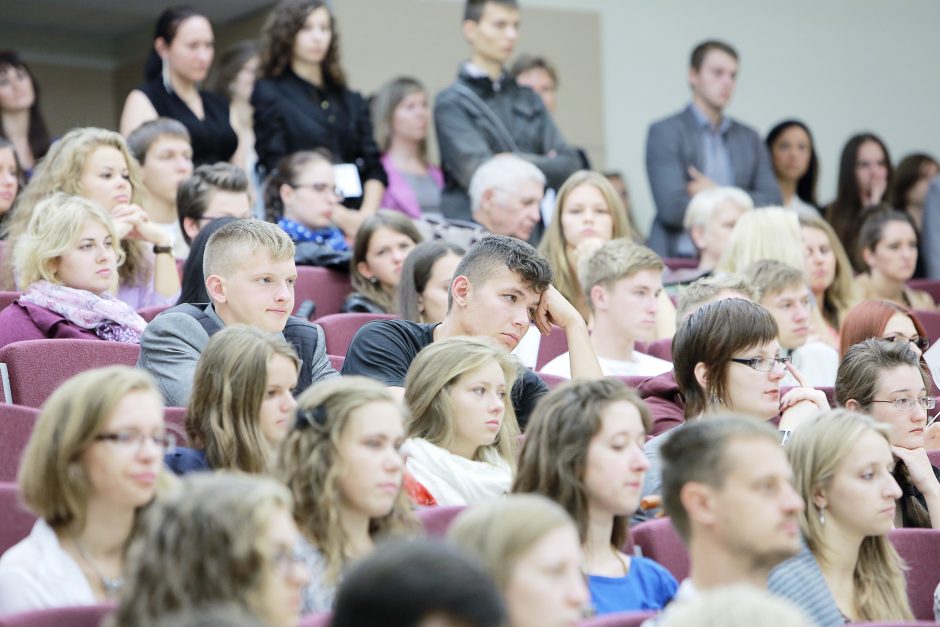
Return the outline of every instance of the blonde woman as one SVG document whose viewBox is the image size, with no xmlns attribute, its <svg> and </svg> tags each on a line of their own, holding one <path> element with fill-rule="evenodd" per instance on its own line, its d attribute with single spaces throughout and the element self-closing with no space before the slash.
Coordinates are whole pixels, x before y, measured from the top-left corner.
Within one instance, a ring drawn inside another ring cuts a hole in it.
<svg viewBox="0 0 940 627">
<path fill-rule="evenodd" d="M 520 367 L 514 358 L 488 341 L 480 338 L 456 337 L 435 342 L 421 351 L 410 366 L 405 384 L 405 402 L 409 409 L 406 431 L 407 439 L 401 450 L 407 457 L 406 485 L 410 496 L 417 505 L 462 505 L 482 502 L 508 494 L 515 464 L 514 445 L 520 431 L 509 396 Z"/>
<path fill-rule="evenodd" d="M 215 604 L 231 603 L 248 612 L 270 627 L 296 627 L 299 623 L 301 591 L 309 581 L 309 576 L 295 548 L 299 536 L 293 520 L 290 494 L 283 486 L 271 479 L 222 471 L 218 473 L 199 473 L 186 477 L 173 493 L 162 499 L 143 517 L 140 528 L 128 550 L 129 570 L 120 605 L 110 623 L 111 627 L 135 625 L 152 625 L 165 615 Z"/>
<path fill-rule="evenodd" d="M 136 526 L 139 512 L 153 500 L 160 484 L 166 481 L 162 460 L 164 453 L 173 446 L 173 439 L 165 431 L 162 400 L 151 378 L 142 371 L 121 366 L 85 371 L 62 384 L 47 401 L 36 423 L 22 460 L 18 480 L 21 495 L 28 508 L 39 517 L 28 537 L 7 551 L 0 560 L 0 615 L 36 609 L 99 604 L 113 601 L 122 589 L 130 560 L 125 558 L 126 545 Z"/>
<path fill-rule="evenodd" d="M 114 220 L 127 261 L 120 267 L 118 297 L 137 309 L 149 306 L 174 304 L 180 290 L 180 281 L 172 251 L 170 236 L 156 224 L 151 222 L 139 203 L 140 184 L 139 167 L 131 155 L 123 138 L 117 133 L 103 129 L 90 127 L 73 129 L 56 142 L 36 169 L 30 182 L 19 198 L 8 223 L 7 239 L 15 246 L 15 242 L 26 230 L 38 203 L 56 192 L 80 196 L 100 205 Z M 8 288 L 14 288 L 7 264 Z"/>
<path fill-rule="evenodd" d="M 858 296 L 853 279 L 853 271 L 851 263 L 846 252 L 829 223 L 819 216 L 807 212 L 798 214 L 805 254 L 805 270 L 809 285 L 813 292 L 817 305 L 814 311 L 814 324 L 818 337 L 838 349 L 839 329 L 845 316 L 858 301 Z"/>
<path fill-rule="evenodd" d="M 620 196 L 607 178 L 596 172 L 582 170 L 571 175 L 559 190 L 552 219 L 538 249 L 550 262 L 554 275 L 553 283 L 566 299 L 574 305 L 586 320 L 590 319 L 590 308 L 578 277 L 580 260 L 596 251 L 603 243 L 612 239 L 623 238 L 636 239 L 637 235 L 633 230 L 626 209 Z"/>
<path fill-rule="evenodd" d="M 23 292 L 12 305 L 0 312 L 0 347 L 13 342 L 36 339 L 73 338 L 139 343 L 146 323 L 130 306 L 108 294 L 125 256 L 117 245 L 118 235 L 111 218 L 96 204 L 79 197 L 57 193 L 39 203 L 26 231 L 18 239 L 11 255 L 19 284 Z"/>
<path fill-rule="evenodd" d="M 471 555 L 475 555 L 492 576 L 505 598 L 511 627 L 569 627 L 580 623 L 590 597 L 581 571 L 582 557 L 577 527 L 563 508 L 547 498 L 532 494 L 516 494 L 501 500 L 471 507 L 461 513 L 448 530 L 447 539 Z"/>
<path fill-rule="evenodd" d="M 392 535 L 412 533 L 417 528 L 402 488 L 404 462 L 399 449 L 404 438 L 402 409 L 390 392 L 381 384 L 362 377 L 343 377 L 323 382 L 308 389 L 298 400 L 296 424 L 280 446 L 276 474 L 292 493 L 295 505 L 295 519 L 302 535 L 299 550 L 312 576 L 312 580 L 302 593 L 303 613 L 329 611 L 346 566 L 372 551 L 378 539 Z"/>
<path fill-rule="evenodd" d="M 297 384 L 300 361 L 290 344 L 279 334 L 270 334 L 254 326 L 236 324 L 226 327 L 211 337 L 197 364 L 186 422 L 187 437 L 194 448 L 179 448 L 165 460 L 172 471 L 180 475 L 195 470 L 213 470 L 228 469 L 258 474 L 267 471 L 275 451 L 287 433 L 296 403 L 292 393 Z"/>
<path fill-rule="evenodd" d="M 836 410 L 818 416 L 795 432 L 786 448 L 795 474 L 796 486 L 806 502 L 806 507 L 799 517 L 806 544 L 804 551 L 772 570 L 768 583 L 769 590 L 794 602 L 819 625 L 833 625 L 848 622 L 897 622 L 913 620 L 905 587 L 903 563 L 887 537 L 895 519 L 896 503 L 902 492 L 892 474 L 894 463 L 887 427 L 866 416 L 843 410 Z"/>
<path fill-rule="evenodd" d="M 729 242 L 715 268 L 716 272 L 742 273 L 752 262 L 767 259 L 772 259 L 786 263 L 801 270 L 805 267 L 804 250 L 799 221 L 796 213 L 779 207 L 769 207 L 744 213 L 737 221 L 731 233 Z"/>
</svg>

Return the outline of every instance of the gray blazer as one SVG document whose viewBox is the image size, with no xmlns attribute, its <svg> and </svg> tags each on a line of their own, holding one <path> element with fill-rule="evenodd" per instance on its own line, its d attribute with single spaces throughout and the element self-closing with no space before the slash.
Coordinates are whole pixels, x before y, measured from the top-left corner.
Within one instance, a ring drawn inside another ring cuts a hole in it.
<svg viewBox="0 0 940 627">
<path fill-rule="evenodd" d="M 148 371 L 155 379 L 166 404 L 170 406 L 187 406 L 190 398 L 195 370 L 200 356 L 209 340 L 209 334 L 195 318 L 188 314 L 171 309 L 159 315 L 147 325 L 141 339 L 141 350 L 137 366 Z M 323 331 L 318 325 L 311 325 L 317 327 L 317 349 L 312 357 L 301 355 L 302 367 L 312 367 L 312 378 L 314 382 L 339 375 L 332 366 L 326 352 Z M 205 312 L 221 327 L 225 326 L 214 310 L 214 306 L 209 305 Z"/>
<path fill-rule="evenodd" d="M 925 202 L 923 217 L 923 224 L 921 232 L 920 253 L 923 258 L 926 278 L 935 279 L 940 279 L 940 174 L 932 179 Z"/>
<path fill-rule="evenodd" d="M 690 198 L 685 188 L 689 181 L 688 166 L 693 165 L 700 171 L 704 171 L 704 158 L 700 127 L 689 105 L 685 110 L 653 124 L 649 128 L 646 149 L 646 168 L 656 207 L 656 214 L 647 244 L 660 255 L 670 257 L 695 255 L 682 224 Z M 734 171 L 734 184 L 752 196 L 755 206 L 779 205 L 781 201 L 779 189 L 765 145 L 755 130 L 732 119 L 725 138 Z M 684 236 L 686 245 L 679 245 Z"/>
</svg>

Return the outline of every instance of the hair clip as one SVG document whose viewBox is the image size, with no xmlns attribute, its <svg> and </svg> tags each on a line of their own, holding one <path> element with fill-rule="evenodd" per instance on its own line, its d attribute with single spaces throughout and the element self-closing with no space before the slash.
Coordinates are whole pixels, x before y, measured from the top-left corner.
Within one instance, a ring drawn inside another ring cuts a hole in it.
<svg viewBox="0 0 940 627">
<path fill-rule="evenodd" d="M 312 409 L 300 409 L 297 411 L 295 429 L 304 429 L 314 424 L 321 427 L 325 427 L 327 419 L 327 412 L 324 404 L 320 404 Z"/>
</svg>

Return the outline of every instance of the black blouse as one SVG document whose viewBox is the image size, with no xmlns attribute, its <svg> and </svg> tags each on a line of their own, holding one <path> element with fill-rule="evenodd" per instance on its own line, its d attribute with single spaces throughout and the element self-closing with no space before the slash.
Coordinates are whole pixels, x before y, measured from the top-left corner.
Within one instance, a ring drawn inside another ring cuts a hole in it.
<svg viewBox="0 0 940 627">
<path fill-rule="evenodd" d="M 254 127 L 259 165 L 269 173 L 282 158 L 297 151 L 324 148 L 330 151 L 337 162 L 357 164 L 362 181 L 376 180 L 387 186 L 387 177 L 380 160 L 380 152 L 375 142 L 368 107 L 363 97 L 357 92 L 328 85 L 318 87 L 302 79 L 288 68 L 281 77 L 257 80 L 251 100 L 254 110 Z"/>
<path fill-rule="evenodd" d="M 194 166 L 230 161 L 238 146 L 238 137 L 230 123 L 229 105 L 223 97 L 217 94 L 200 91 L 204 112 L 204 119 L 199 119 L 182 99 L 174 92 L 169 92 L 159 78 L 136 88 L 147 96 L 159 116 L 172 118 L 182 123 L 187 129 L 191 138 Z"/>
</svg>

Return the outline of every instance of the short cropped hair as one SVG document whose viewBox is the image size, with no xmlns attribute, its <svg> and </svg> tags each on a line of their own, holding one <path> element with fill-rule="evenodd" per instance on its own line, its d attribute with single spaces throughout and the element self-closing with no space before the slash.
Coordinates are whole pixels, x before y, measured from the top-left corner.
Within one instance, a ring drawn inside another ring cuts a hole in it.
<svg viewBox="0 0 940 627">
<path fill-rule="evenodd" d="M 208 207 L 213 193 L 220 190 L 235 193 L 243 193 L 250 195 L 248 177 L 242 168 L 223 162 L 212 164 L 205 164 L 197 167 L 191 176 L 179 184 L 177 192 L 177 208 L 180 226 L 187 244 L 191 244 L 191 238 L 187 235 L 184 223 L 185 217 L 197 222 L 202 219 Z"/>
<path fill-rule="evenodd" d="M 755 291 L 742 275 L 731 273 L 721 273 L 698 279 L 679 292 L 676 308 L 677 325 L 681 324 L 682 320 L 701 306 L 716 299 L 722 292 L 734 292 L 749 300 L 754 300 L 758 297 Z"/>
<path fill-rule="evenodd" d="M 732 204 L 745 211 L 754 209 L 754 203 L 750 196 L 739 188 L 726 186 L 709 188 L 696 193 L 689 202 L 683 222 L 684 229 L 688 230 L 695 226 L 704 225 L 709 223 L 717 209 L 727 204 Z"/>
<path fill-rule="evenodd" d="M 698 44 L 693 50 L 690 57 L 690 66 L 697 71 L 700 70 L 702 64 L 707 53 L 713 50 L 719 50 L 729 55 L 737 61 L 739 58 L 737 51 L 729 44 L 723 41 L 717 40 L 707 40 Z"/>
<path fill-rule="evenodd" d="M 467 0 L 465 5 L 464 14 L 464 21 L 468 21 L 479 22 L 483 14 L 486 4 L 492 3 L 513 9 L 518 9 L 519 5 L 517 0 Z"/>
<path fill-rule="evenodd" d="M 207 278 L 211 275 L 228 276 L 239 267 L 244 257 L 253 254 L 260 249 L 266 250 L 275 262 L 293 258 L 295 251 L 294 243 L 283 229 L 273 224 L 256 219 L 244 219 L 232 222 L 222 227 L 212 235 L 206 245 L 203 262 L 203 276 Z"/>
<path fill-rule="evenodd" d="M 905 366 L 917 369 L 920 374 L 925 388 L 929 391 L 932 387 L 929 375 L 922 367 L 920 358 L 909 346 L 907 342 L 889 342 L 875 337 L 863 341 L 849 348 L 839 365 L 834 387 L 835 396 L 838 403 L 844 406 L 848 400 L 855 400 L 862 410 L 868 411 L 877 393 L 881 377 L 886 371 Z"/>
<path fill-rule="evenodd" d="M 498 268 L 507 268 L 519 276 L 527 286 L 539 293 L 544 292 L 551 284 L 553 276 L 550 264 L 537 250 L 527 243 L 518 239 L 503 235 L 487 235 L 473 245 L 457 266 L 454 276 L 465 276 L 474 286 L 485 284 Z M 448 299 L 448 309 L 452 306 L 453 296 L 450 292 Z"/>
<path fill-rule="evenodd" d="M 191 137 L 186 127 L 178 120 L 166 117 L 161 117 L 145 122 L 135 129 L 127 138 L 127 145 L 132 155 L 142 166 L 145 162 L 147 154 L 154 143 L 161 138 L 168 137 L 182 140 L 191 144 Z"/>
<path fill-rule="evenodd" d="M 599 285 L 610 290 L 616 282 L 646 270 L 662 272 L 665 266 L 661 258 L 651 249 L 624 238 L 611 240 L 603 244 L 594 254 L 587 258 L 580 269 L 580 281 L 589 304 L 593 310 L 591 295 L 593 287 Z"/>
<path fill-rule="evenodd" d="M 537 69 L 541 69 L 547 73 L 551 79 L 553 84 L 557 88 L 559 83 L 556 68 L 545 57 L 525 54 L 521 54 L 510 68 L 509 74 L 514 78 L 526 72 Z"/>
<path fill-rule="evenodd" d="M 733 470 L 733 461 L 727 454 L 727 449 L 733 441 L 741 439 L 763 439 L 779 446 L 780 435 L 770 424 L 743 417 L 725 416 L 695 421 L 673 431 L 661 446 L 662 468 L 662 493 L 663 507 L 680 536 L 688 544 L 691 529 L 688 515 L 681 502 L 681 491 L 686 484 L 692 482 L 702 483 L 721 490 L 727 475 Z"/>
<path fill-rule="evenodd" d="M 544 186 L 546 182 L 545 175 L 532 163 L 512 154 L 498 154 L 481 164 L 475 171 L 470 181 L 468 191 L 470 198 L 471 211 L 476 212 L 479 208 L 484 194 L 490 190 L 495 190 L 499 193 L 509 193 L 516 189 L 520 182 L 526 180 L 532 180 Z"/>
<path fill-rule="evenodd" d="M 805 275 L 803 271 L 783 262 L 771 259 L 766 259 L 751 263 L 743 272 L 747 281 L 758 293 L 758 299 L 762 300 L 790 288 L 794 288 L 807 285 Z"/>
</svg>

